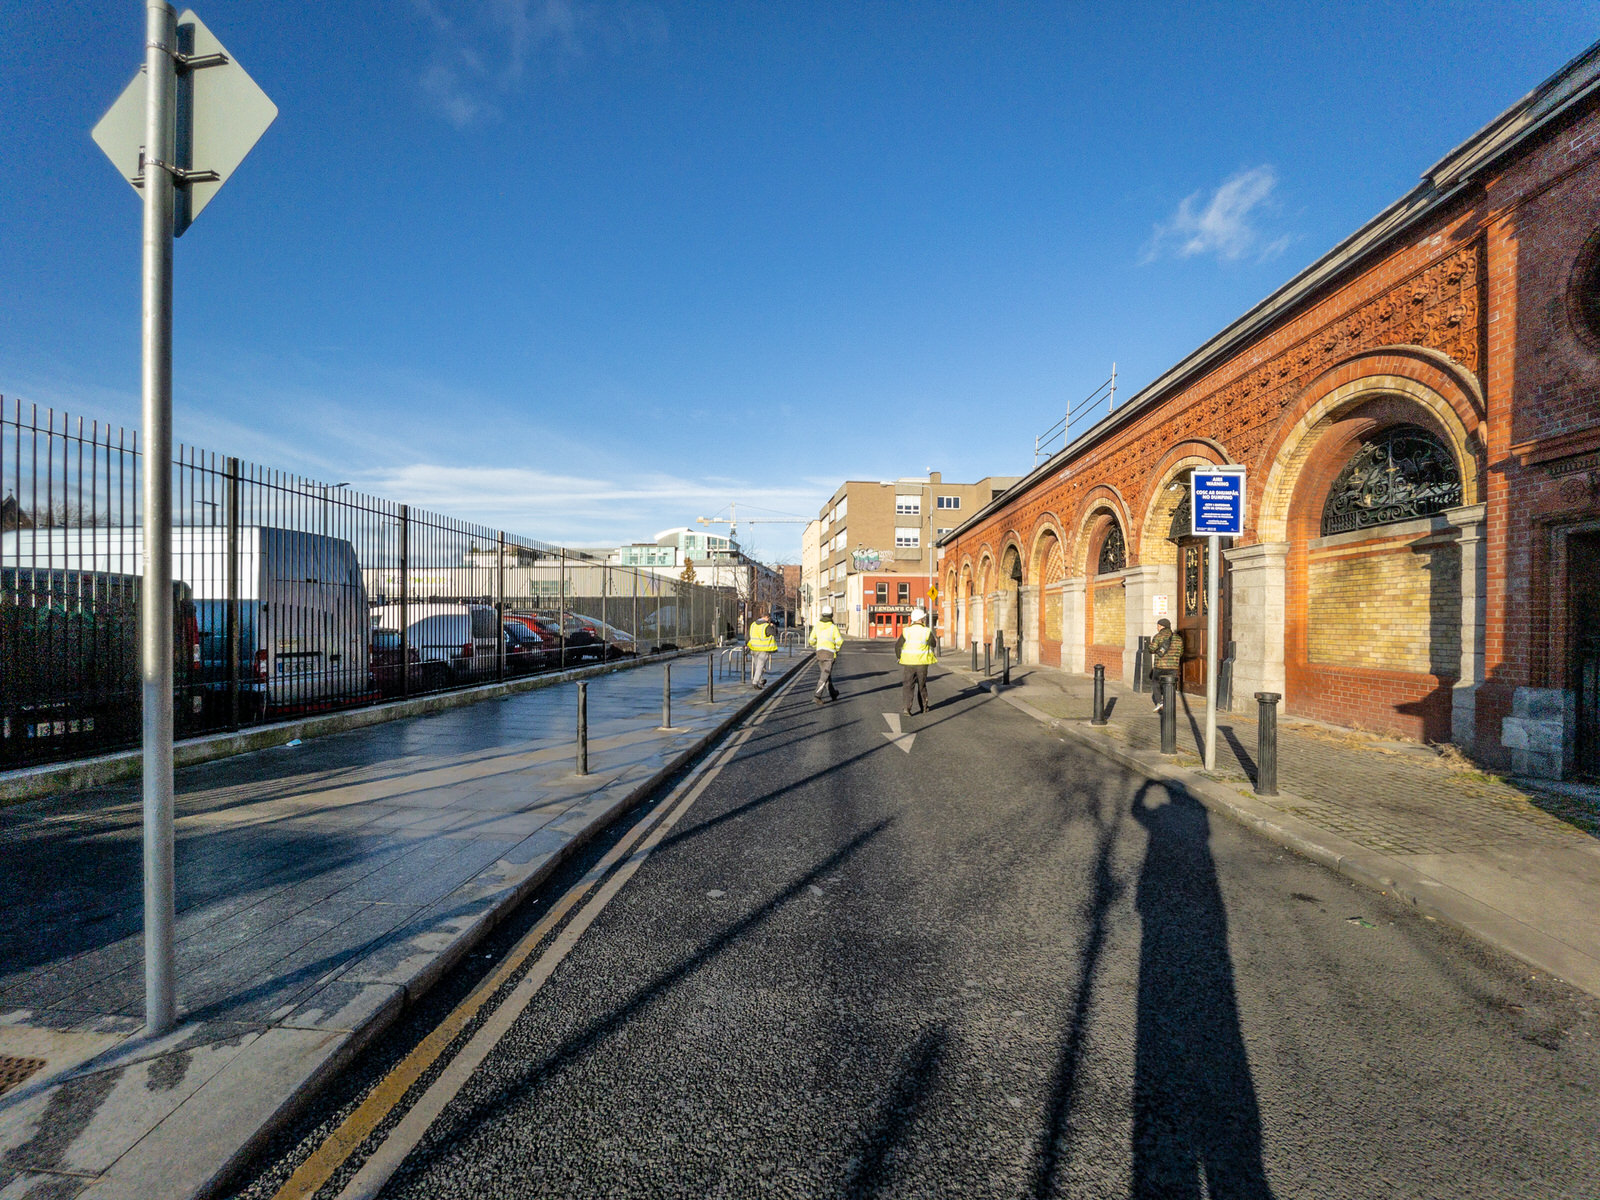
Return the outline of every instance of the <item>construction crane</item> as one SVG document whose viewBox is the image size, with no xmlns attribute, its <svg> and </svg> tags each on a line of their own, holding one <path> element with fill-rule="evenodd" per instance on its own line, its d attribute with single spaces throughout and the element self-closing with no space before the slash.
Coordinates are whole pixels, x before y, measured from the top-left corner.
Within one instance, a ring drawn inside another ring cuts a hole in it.
<svg viewBox="0 0 1600 1200">
<path fill-rule="evenodd" d="M 713 524 L 726 524 L 730 526 L 729 538 L 736 540 L 738 527 L 737 508 L 736 504 L 729 504 L 731 516 L 727 518 L 715 517 L 708 518 L 704 517 L 697 518 L 697 523 L 703 526 Z M 793 523 L 808 524 L 811 518 L 747 518 L 745 524 L 766 523 Z"/>
</svg>

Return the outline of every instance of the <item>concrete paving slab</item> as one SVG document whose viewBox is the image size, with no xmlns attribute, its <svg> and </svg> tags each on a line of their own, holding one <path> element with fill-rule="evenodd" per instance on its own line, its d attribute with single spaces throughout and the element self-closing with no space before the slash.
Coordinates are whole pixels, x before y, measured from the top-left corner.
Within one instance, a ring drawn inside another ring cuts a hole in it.
<svg viewBox="0 0 1600 1200">
<path fill-rule="evenodd" d="M 633 691 L 604 706 L 618 726 L 590 743 L 597 771 L 581 779 L 571 772 L 572 747 L 549 740 L 496 743 L 511 726 L 555 722 L 568 698 L 539 692 L 497 703 L 529 709 L 518 721 L 462 711 L 324 738 L 307 752 L 268 751 L 183 772 L 179 778 L 180 1002 L 185 1023 L 166 1038 L 148 1042 L 136 1036 L 143 978 L 137 930 L 73 943 L 64 957 L 29 945 L 29 913 L 0 913 L 0 941 L 30 956 L 14 968 L 0 958 L 0 1038 L 56 1047 L 50 1066 L 26 1092 L 0 1099 L 0 1163 L 10 1174 L 2 1186 L 49 1186 L 96 1196 L 198 1195 L 213 1186 L 271 1124 L 436 980 L 563 858 L 763 695 L 729 685 L 718 703 L 666 733 L 657 730 L 660 668 L 595 681 L 590 700 Z M 67 853 L 83 838 L 138 845 L 138 804 L 98 794 L 75 805 L 37 800 L 0 812 L 0 821 L 36 854 Z M 72 904 L 117 912 L 137 897 L 137 881 L 89 871 L 75 879 L 71 903 L 39 889 L 61 921 L 73 918 Z"/>
</svg>

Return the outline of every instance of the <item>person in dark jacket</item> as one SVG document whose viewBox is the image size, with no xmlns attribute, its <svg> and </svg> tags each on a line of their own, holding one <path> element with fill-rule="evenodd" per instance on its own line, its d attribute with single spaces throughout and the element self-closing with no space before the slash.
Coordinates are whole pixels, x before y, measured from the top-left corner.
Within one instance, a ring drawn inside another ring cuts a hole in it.
<svg viewBox="0 0 1600 1200">
<path fill-rule="evenodd" d="M 1148 647 L 1152 656 L 1153 698 L 1154 711 L 1160 712 L 1164 705 L 1165 690 L 1163 682 L 1166 678 L 1176 678 L 1181 666 L 1184 650 L 1184 640 L 1182 634 L 1174 631 L 1169 619 L 1161 618 L 1158 622 L 1158 631 Z"/>
</svg>

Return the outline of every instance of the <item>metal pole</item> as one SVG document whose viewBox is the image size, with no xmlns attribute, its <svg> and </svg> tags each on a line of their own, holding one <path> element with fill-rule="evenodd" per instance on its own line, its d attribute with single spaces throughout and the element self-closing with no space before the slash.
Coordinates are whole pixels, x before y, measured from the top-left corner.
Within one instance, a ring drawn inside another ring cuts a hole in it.
<svg viewBox="0 0 1600 1200">
<path fill-rule="evenodd" d="M 1277 705 L 1282 696 L 1278 693 L 1258 692 L 1254 695 L 1258 703 L 1258 732 L 1256 794 L 1266 796 L 1278 796 L 1277 776 L 1278 756 L 1277 725 Z"/>
<path fill-rule="evenodd" d="M 1103 726 L 1107 724 L 1105 713 L 1105 668 L 1103 664 L 1095 664 L 1093 675 L 1093 696 L 1091 720 L 1091 724 L 1097 726 Z"/>
<path fill-rule="evenodd" d="M 410 695 L 410 667 L 408 567 L 409 563 L 409 518 L 408 505 L 400 504 L 398 518 L 398 558 L 399 580 L 401 685 L 401 696 Z"/>
<path fill-rule="evenodd" d="M 975 672 L 978 668 L 978 644 L 976 640 L 971 640 L 971 669 Z"/>
<path fill-rule="evenodd" d="M 143 518 L 144 551 L 141 624 L 144 919 L 146 1034 L 161 1035 L 175 1024 L 173 724 L 173 626 L 171 446 L 172 255 L 174 223 L 175 73 L 176 27 L 174 10 L 163 0 L 146 0 L 146 68 L 148 82 L 143 173 L 142 392 L 144 439 Z"/>
<path fill-rule="evenodd" d="M 664 665 L 664 673 L 662 697 L 662 714 L 661 729 L 666 730 L 672 728 L 671 707 L 671 663 L 669 662 Z"/>
<path fill-rule="evenodd" d="M 1160 741 L 1162 754 L 1172 755 L 1177 753 L 1176 732 L 1177 727 L 1176 716 L 1177 692 L 1175 671 L 1163 671 L 1158 680 L 1158 685 L 1161 689 L 1163 704 L 1160 714 Z"/>
<path fill-rule="evenodd" d="M 227 482 L 227 581 L 226 637 L 228 702 L 228 719 L 230 728 L 237 729 L 240 723 L 240 668 L 241 634 L 239 588 L 240 546 L 240 475 L 238 458 L 230 457 L 226 460 Z"/>
<path fill-rule="evenodd" d="M 498 682 L 504 682 L 506 665 L 504 579 L 505 532 L 499 530 L 497 541 L 497 556 L 495 580 L 495 606 L 497 617 L 497 643 L 496 676 Z"/>
<path fill-rule="evenodd" d="M 577 750 L 576 773 L 581 776 L 588 774 L 587 682 L 579 681 L 577 685 Z"/>
<path fill-rule="evenodd" d="M 1005 686 L 1010 686 L 1011 680 L 1011 648 L 1005 645 L 1002 649 L 1002 684 Z"/>
<path fill-rule="evenodd" d="M 991 674 L 992 668 L 992 643 L 986 642 L 984 646 L 984 653 L 983 674 L 986 678 Z"/>
<path fill-rule="evenodd" d="M 1215 763 L 1217 675 L 1218 671 L 1217 640 L 1218 636 L 1218 604 L 1220 568 L 1219 535 L 1211 535 L 1208 539 L 1206 649 L 1206 711 L 1204 757 L 1204 770 L 1213 771 Z"/>
<path fill-rule="evenodd" d="M 708 701 L 714 701 L 714 670 L 716 653 L 713 648 L 708 654 L 707 661 L 707 673 Z"/>
</svg>

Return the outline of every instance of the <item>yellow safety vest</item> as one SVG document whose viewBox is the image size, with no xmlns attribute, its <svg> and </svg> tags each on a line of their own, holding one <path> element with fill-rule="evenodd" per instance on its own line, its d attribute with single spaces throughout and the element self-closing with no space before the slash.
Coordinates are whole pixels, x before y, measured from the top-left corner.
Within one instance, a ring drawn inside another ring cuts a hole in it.
<svg viewBox="0 0 1600 1200">
<path fill-rule="evenodd" d="M 755 652 L 774 652 L 779 648 L 770 622 L 762 620 L 751 622 L 747 644 L 750 651 Z"/>
<path fill-rule="evenodd" d="M 843 634 L 832 621 L 822 621 L 813 627 L 808 639 L 809 644 L 818 649 L 837 654 L 844 642 Z"/>
<path fill-rule="evenodd" d="M 934 665 L 937 661 L 932 642 L 933 636 L 931 629 L 924 625 L 913 623 L 905 626 L 902 631 L 904 641 L 899 658 L 901 665 Z"/>
</svg>

